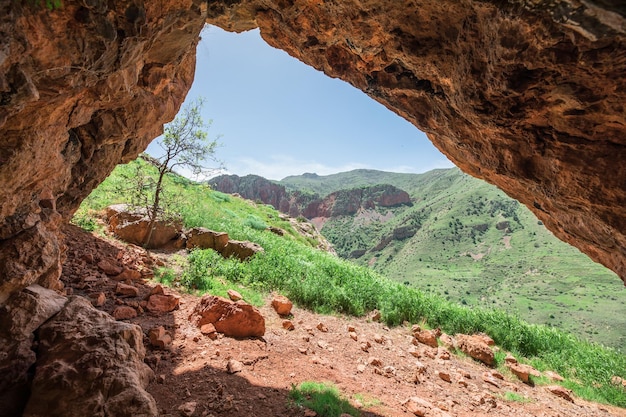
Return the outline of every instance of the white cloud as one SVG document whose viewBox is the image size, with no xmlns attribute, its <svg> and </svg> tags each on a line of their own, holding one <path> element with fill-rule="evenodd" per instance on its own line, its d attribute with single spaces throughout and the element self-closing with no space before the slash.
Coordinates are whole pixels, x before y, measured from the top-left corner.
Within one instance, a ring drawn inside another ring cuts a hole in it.
<svg viewBox="0 0 626 417">
<path fill-rule="evenodd" d="M 359 163 L 348 163 L 336 166 L 327 165 L 314 161 L 300 160 L 288 155 L 274 155 L 263 161 L 252 158 L 240 158 L 235 161 L 228 162 L 227 170 L 231 173 L 241 176 L 249 174 L 259 175 L 268 179 L 279 180 L 291 175 L 300 175 L 304 173 L 315 173 L 319 175 L 326 175 L 358 169 L 367 168 L 372 167 Z"/>
</svg>

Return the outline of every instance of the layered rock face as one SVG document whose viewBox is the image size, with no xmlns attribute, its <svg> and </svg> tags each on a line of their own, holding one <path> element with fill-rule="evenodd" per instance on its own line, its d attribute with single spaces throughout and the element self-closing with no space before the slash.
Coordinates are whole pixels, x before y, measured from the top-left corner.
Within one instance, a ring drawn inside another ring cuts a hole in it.
<svg viewBox="0 0 626 417">
<path fill-rule="evenodd" d="M 210 2 L 208 21 L 235 32 L 259 26 L 265 41 L 331 76 L 346 80 L 426 132 L 433 143 L 464 171 L 493 183 L 532 209 L 552 232 L 626 278 L 626 134 L 626 18 L 624 2 L 562 0 L 551 2 L 510 1 L 426 0 L 397 3 L 372 0 L 326 1 L 304 0 Z"/>
<path fill-rule="evenodd" d="M 174 117 L 192 83 L 195 69 L 195 49 L 206 11 L 201 9 L 202 2 L 190 0 L 142 3 L 130 0 L 100 1 L 64 1 L 61 9 L 50 11 L 34 2 L 1 2 L 0 11 L 0 304 L 13 292 L 35 282 L 52 289 L 59 284 L 61 248 L 57 229 L 59 224 L 69 219 L 84 197 L 109 174 L 116 164 L 134 159 L 162 129 L 162 125 Z"/>
<path fill-rule="evenodd" d="M 286 0 L 217 1 L 173 0 L 146 3 L 128 0 L 96 1 L 65 1 L 61 10 L 49 11 L 30 2 L 2 2 L 0 15 L 0 304 L 13 292 L 35 282 L 54 289 L 58 282 L 61 254 L 57 226 L 70 218 L 80 202 L 118 163 L 132 159 L 162 130 L 162 123 L 172 119 L 192 82 L 196 43 L 207 13 L 209 22 L 232 31 L 259 27 L 265 40 L 331 76 L 344 79 L 422 129 L 445 154 L 467 172 L 495 184 L 531 208 L 555 234 L 626 278 L 626 117 L 623 104 L 626 97 L 626 6 L 618 0 L 532 2 L 524 0 L 426 0 L 414 2 Z"/>
</svg>

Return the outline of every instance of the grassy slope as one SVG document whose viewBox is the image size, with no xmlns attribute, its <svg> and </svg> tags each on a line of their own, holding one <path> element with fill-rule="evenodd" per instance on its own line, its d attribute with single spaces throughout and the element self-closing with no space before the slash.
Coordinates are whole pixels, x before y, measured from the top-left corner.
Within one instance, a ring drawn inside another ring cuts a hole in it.
<svg viewBox="0 0 626 417">
<path fill-rule="evenodd" d="M 565 385 L 584 398 L 626 407 L 626 391 L 611 384 L 610 379 L 614 374 L 626 378 L 626 357 L 616 351 L 582 341 L 576 337 L 548 327 L 532 325 L 502 311 L 461 306 L 434 294 L 429 294 L 382 277 L 371 269 L 356 265 L 312 248 L 307 241 L 291 235 L 281 237 L 262 229 L 259 221 L 289 229 L 288 225 L 281 222 L 276 211 L 266 206 L 256 206 L 243 200 L 209 190 L 204 186 L 173 176 L 167 181 L 178 196 L 174 205 L 182 214 L 186 224 L 192 226 L 200 225 L 229 233 L 234 238 L 259 243 L 266 251 L 245 262 L 223 258 L 212 250 L 194 251 L 189 256 L 187 269 L 181 276 L 175 276 L 171 270 L 168 275 L 171 285 L 188 285 L 213 292 L 222 290 L 225 285 L 238 285 L 252 291 L 280 291 L 302 306 L 318 311 L 361 315 L 374 309 L 380 310 L 385 321 L 390 325 L 397 325 L 407 321 L 440 328 L 451 334 L 459 332 L 469 333 L 482 331 L 492 336 L 499 345 L 517 355 L 526 357 L 539 369 L 552 369 L 569 378 Z M 132 172 L 134 163 L 118 167 L 108 179 L 86 199 L 73 221 L 88 227 L 93 226 L 93 210 L 100 210 L 108 204 L 123 201 L 127 182 L 120 174 Z"/>
<path fill-rule="evenodd" d="M 457 169 L 433 171 L 422 175 L 384 173 L 377 171 L 360 170 L 318 178 L 290 177 L 284 180 L 291 186 L 305 186 L 323 195 L 336 190 L 338 186 L 354 187 L 381 181 L 409 190 L 415 203 L 413 207 L 381 210 L 381 214 L 393 213 L 394 217 L 383 222 L 375 220 L 375 216 L 345 217 L 332 220 L 324 224 L 323 233 L 334 244 L 341 255 L 348 258 L 354 250 L 370 250 L 353 261 L 362 265 L 368 265 L 391 279 L 441 295 L 450 300 L 471 305 L 483 305 L 501 308 L 516 314 L 531 322 L 552 325 L 604 344 L 622 349 L 626 346 L 626 291 L 616 274 L 590 260 L 576 249 L 554 237 L 527 208 L 519 204 L 491 185 L 463 174 Z M 394 240 L 384 249 L 377 251 L 371 249 L 385 236 L 389 236 L 394 228 L 408 225 L 420 228 L 414 236 L 403 240 Z M 497 230 L 496 224 L 509 221 L 510 231 Z M 488 226 L 484 233 L 473 228 L 480 225 Z"/>
</svg>

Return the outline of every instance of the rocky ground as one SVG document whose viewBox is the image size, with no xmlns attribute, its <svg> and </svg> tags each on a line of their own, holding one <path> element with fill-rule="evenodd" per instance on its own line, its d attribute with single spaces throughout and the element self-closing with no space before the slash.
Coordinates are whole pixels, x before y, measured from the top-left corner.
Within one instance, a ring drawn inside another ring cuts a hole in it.
<svg viewBox="0 0 626 417">
<path fill-rule="evenodd" d="M 567 390 L 525 384 L 509 371 L 500 372 L 470 357 L 451 354 L 445 347 L 434 348 L 416 341 L 411 326 L 388 328 L 370 317 L 364 318 L 318 315 L 294 306 L 289 317 L 294 329 L 285 328 L 285 317 L 280 317 L 268 302 L 259 309 L 265 320 L 266 331 L 263 338 L 237 340 L 218 334 L 203 334 L 189 319 L 201 298 L 168 288 L 160 289 L 150 278 L 153 263 L 167 262 L 169 255 L 161 253 L 147 256 L 142 249 L 107 238 L 100 238 L 69 225 L 65 230 L 67 248 L 63 280 L 68 292 L 88 297 L 94 305 L 118 318 L 141 326 L 147 351 L 145 362 L 154 370 L 154 377 L 146 390 L 155 397 L 160 414 L 164 416 L 315 416 L 314 411 L 290 406 L 288 396 L 292 385 L 305 381 L 326 381 L 334 383 L 350 402 L 361 410 L 363 416 L 602 416 L 626 416 L 626 410 L 584 401 L 568 394 Z M 506 400 L 512 392 L 525 401 Z"/>
</svg>

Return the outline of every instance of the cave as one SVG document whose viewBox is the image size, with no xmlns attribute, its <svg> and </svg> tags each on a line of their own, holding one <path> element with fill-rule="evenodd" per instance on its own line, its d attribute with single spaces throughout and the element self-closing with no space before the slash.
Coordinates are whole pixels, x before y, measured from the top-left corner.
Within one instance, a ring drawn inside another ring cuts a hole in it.
<svg viewBox="0 0 626 417">
<path fill-rule="evenodd" d="M 490 182 L 530 208 L 551 232 L 617 273 L 626 283 L 626 14 L 626 6 L 618 0 L 534 2 L 522 0 L 422 0 L 397 3 L 372 0 L 329 1 L 317 0 L 290 0 L 180 1 L 144 2 L 133 0 L 95 1 L 64 1 L 60 8 L 53 2 L 2 2 L 0 12 L 0 305 L 33 283 L 49 289 L 60 289 L 61 260 L 64 255 L 60 226 L 67 223 L 83 199 L 119 164 L 135 158 L 176 114 L 194 80 L 195 48 L 205 22 L 238 32 L 258 28 L 265 41 L 328 75 L 346 81 L 424 131 L 437 148 L 465 172 Z"/>
</svg>

